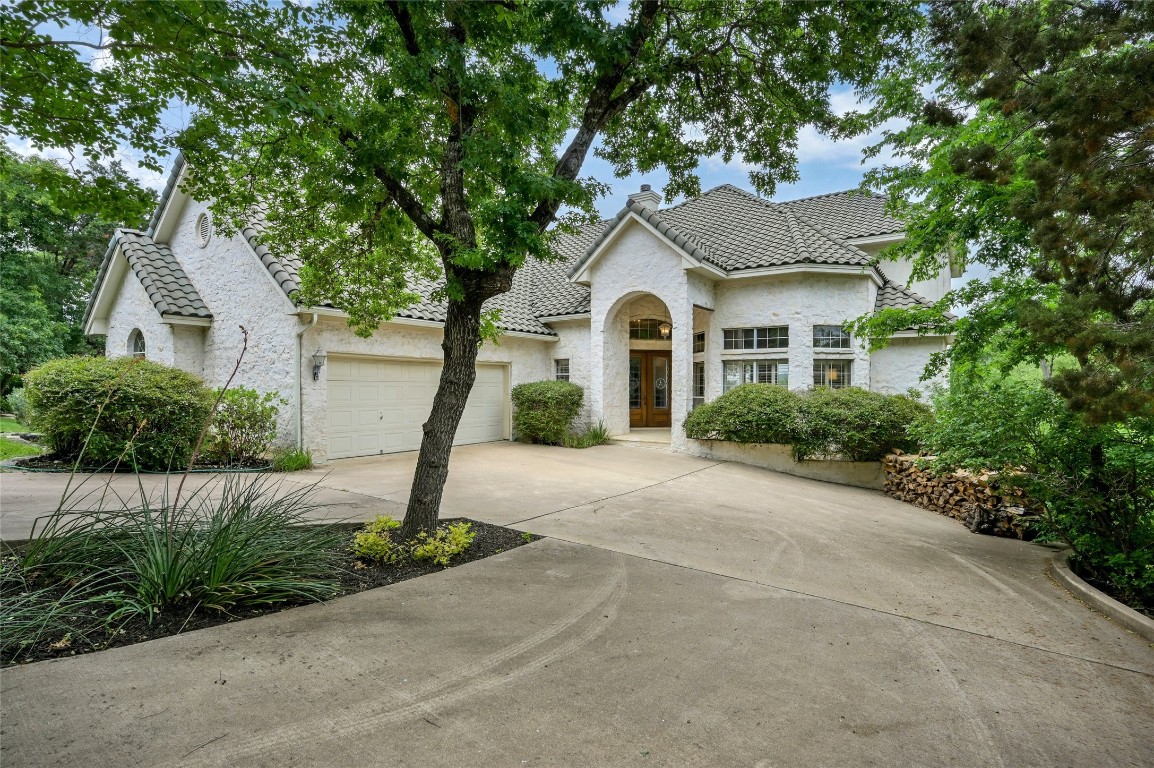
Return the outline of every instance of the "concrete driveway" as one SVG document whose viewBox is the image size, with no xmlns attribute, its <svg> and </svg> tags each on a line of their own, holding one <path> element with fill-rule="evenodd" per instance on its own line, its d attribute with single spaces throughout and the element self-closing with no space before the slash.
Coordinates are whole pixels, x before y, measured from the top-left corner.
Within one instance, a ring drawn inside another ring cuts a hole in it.
<svg viewBox="0 0 1154 768">
<path fill-rule="evenodd" d="M 952 521 L 875 493 L 635 447 L 609 446 L 582 451 L 494 443 L 456 449 L 443 511 L 542 533 L 550 538 L 467 566 L 319 605 L 103 653 L 0 671 L 3 713 L 0 742 L 5 765 L 500 766 L 1151 765 L 1154 757 L 1154 648 L 1072 599 L 1045 576 L 1049 549 L 975 535 Z M 414 455 L 343 461 L 290 482 L 319 481 L 341 517 L 402 510 Z M 0 476 L 5 532 L 22 518 L 13 500 L 36 498 L 29 483 Z"/>
</svg>

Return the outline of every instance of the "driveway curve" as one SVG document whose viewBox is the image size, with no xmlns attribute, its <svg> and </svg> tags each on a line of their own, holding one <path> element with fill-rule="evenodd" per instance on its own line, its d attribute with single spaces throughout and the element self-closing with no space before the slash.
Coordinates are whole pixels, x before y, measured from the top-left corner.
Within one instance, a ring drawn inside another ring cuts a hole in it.
<svg viewBox="0 0 1154 768">
<path fill-rule="evenodd" d="M 871 492 L 633 446 L 608 446 L 579 451 L 502 443 L 456 448 L 443 510 L 548 536 L 526 547 L 427 577 L 318 605 L 108 652 L 3 670 L 0 750 L 13 765 L 637 765 L 702 766 L 947 765 L 1150 765 L 1154 754 L 1154 647 L 1074 600 L 1046 575 L 1052 551 L 1032 544 L 973 535 L 954 521 Z M 356 517 L 402 512 L 414 455 L 342 461 L 286 481 L 319 484 L 333 516 Z M 37 495 L 6 473 L 0 480 L 5 524 L 12 530 Z"/>
</svg>

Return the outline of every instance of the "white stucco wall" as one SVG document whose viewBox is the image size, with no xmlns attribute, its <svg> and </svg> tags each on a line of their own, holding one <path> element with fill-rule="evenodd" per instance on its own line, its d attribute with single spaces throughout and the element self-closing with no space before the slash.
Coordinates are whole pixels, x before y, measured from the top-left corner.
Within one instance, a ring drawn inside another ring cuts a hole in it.
<svg viewBox="0 0 1154 768">
<path fill-rule="evenodd" d="M 147 359 L 170 366 L 174 365 L 176 353 L 171 325 L 161 323 L 161 318 L 136 275 L 129 268 L 124 274 L 115 303 L 109 315 L 109 323 L 105 344 L 106 354 L 109 358 L 128 355 L 128 337 L 134 329 L 138 329 L 144 334 Z"/>
<path fill-rule="evenodd" d="M 330 355 L 366 355 L 425 360 L 440 360 L 444 356 L 440 345 L 444 334 L 439 327 L 427 327 L 388 322 L 367 339 L 356 337 L 342 318 L 324 318 L 303 336 L 302 393 L 304 442 L 317 462 L 325 462 L 327 443 L 327 365 L 321 369 L 318 380 L 312 380 L 311 355 L 318 348 Z M 511 385 L 552 378 L 556 342 L 505 336 L 497 345 L 487 341 L 478 353 L 478 363 L 504 363 L 509 365 Z"/>
<path fill-rule="evenodd" d="M 946 385 L 946 374 L 941 374 L 928 381 L 920 381 L 931 355 L 946 348 L 946 340 L 940 337 L 923 337 L 921 338 L 893 338 L 885 348 L 872 352 L 872 389 L 889 394 L 903 393 L 912 388 L 928 393 L 935 384 Z"/>
<path fill-rule="evenodd" d="M 591 383 L 590 356 L 590 330 L 589 319 L 555 321 L 549 325 L 560 336 L 556 343 L 542 345 L 543 354 L 548 355 L 546 378 L 554 378 L 553 360 L 565 358 L 570 361 L 570 381 L 582 387 L 584 391 L 584 398 L 582 411 L 577 420 L 579 426 L 588 424 L 592 418 L 590 389 Z"/>
<path fill-rule="evenodd" d="M 932 301 L 936 301 L 942 298 L 951 288 L 950 270 L 948 263 L 941 266 L 936 276 L 928 280 L 915 281 L 911 284 L 910 279 L 912 268 L 912 262 L 905 259 L 890 260 L 883 258 L 878 265 L 882 272 L 891 280 L 909 288 L 916 293 Z M 877 255 L 884 247 L 880 245 L 860 245 L 856 246 L 870 255 Z"/>
<path fill-rule="evenodd" d="M 722 394 L 722 360 L 789 359 L 789 388 L 806 389 L 813 387 L 813 325 L 838 325 L 872 311 L 875 286 L 867 274 L 833 275 L 801 273 L 773 277 L 722 281 L 715 286 L 716 305 L 707 339 L 706 398 L 710 400 Z M 781 325 L 789 326 L 789 345 L 787 350 L 723 350 L 724 329 Z M 854 339 L 849 350 L 818 350 L 817 356 L 823 359 L 847 359 L 852 361 L 852 381 L 855 386 L 869 389 L 871 375 L 869 353 Z"/>
<path fill-rule="evenodd" d="M 191 355 L 181 360 L 181 366 L 201 376 L 210 387 L 222 386 L 231 373 L 243 346 L 242 326 L 248 331 L 250 343 L 232 385 L 248 387 L 263 393 L 276 392 L 287 401 L 279 410 L 277 445 L 290 445 L 295 441 L 294 364 L 295 331 L 299 326 L 293 306 L 240 236 L 224 237 L 214 231 L 206 247 L 200 247 L 195 225 L 200 213 L 207 211 L 207 204 L 189 200 L 180 212 L 169 245 L 213 314 L 213 324 L 202 332 L 202 351 L 199 359 L 200 371 L 192 370 L 197 358 Z"/>
<path fill-rule="evenodd" d="M 691 403 L 690 377 L 692 357 L 693 310 L 686 271 L 682 267 L 680 254 L 642 224 L 632 221 L 620 229 L 616 238 L 610 242 L 591 269 L 591 358 L 593 362 L 591 391 L 593 417 L 604 421 L 610 431 L 619 434 L 629 430 L 628 386 L 628 315 L 643 304 L 632 303 L 647 293 L 661 302 L 673 327 L 670 343 L 672 353 L 671 392 L 672 448 L 681 450 L 685 443 L 682 425 Z"/>
</svg>

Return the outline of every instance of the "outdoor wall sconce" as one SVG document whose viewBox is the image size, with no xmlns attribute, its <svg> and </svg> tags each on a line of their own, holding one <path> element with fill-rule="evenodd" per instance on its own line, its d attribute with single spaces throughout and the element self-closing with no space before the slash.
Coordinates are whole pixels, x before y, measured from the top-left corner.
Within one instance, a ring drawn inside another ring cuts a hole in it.
<svg viewBox="0 0 1154 768">
<path fill-rule="evenodd" d="M 669 322 L 664 321 L 659 324 L 658 329 L 661 339 L 668 339 L 670 338 L 672 326 Z"/>
<path fill-rule="evenodd" d="M 313 377 L 314 381 L 318 380 L 320 372 L 326 361 L 327 355 L 323 350 L 318 349 L 312 356 L 313 364 Z"/>
</svg>

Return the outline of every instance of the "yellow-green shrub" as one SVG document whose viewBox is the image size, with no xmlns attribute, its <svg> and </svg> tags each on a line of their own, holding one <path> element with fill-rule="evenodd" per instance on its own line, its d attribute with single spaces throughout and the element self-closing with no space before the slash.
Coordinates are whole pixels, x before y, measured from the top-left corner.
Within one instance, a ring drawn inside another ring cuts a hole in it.
<svg viewBox="0 0 1154 768">
<path fill-rule="evenodd" d="M 470 523 L 462 521 L 439 528 L 432 536 L 425 533 L 419 533 L 414 543 L 412 554 L 414 560 L 421 561 L 428 560 L 438 565 L 448 566 L 452 557 L 468 549 L 476 536 Z"/>
<path fill-rule="evenodd" d="M 376 519 L 366 524 L 363 529 L 355 534 L 351 550 L 355 557 L 360 560 L 380 564 L 393 563 L 403 558 L 406 548 L 392 539 L 391 532 L 401 527 L 401 523 L 388 516 L 378 516 Z"/>
</svg>

